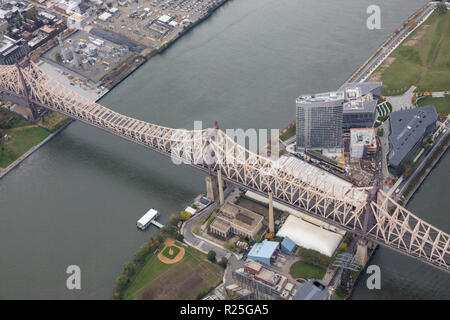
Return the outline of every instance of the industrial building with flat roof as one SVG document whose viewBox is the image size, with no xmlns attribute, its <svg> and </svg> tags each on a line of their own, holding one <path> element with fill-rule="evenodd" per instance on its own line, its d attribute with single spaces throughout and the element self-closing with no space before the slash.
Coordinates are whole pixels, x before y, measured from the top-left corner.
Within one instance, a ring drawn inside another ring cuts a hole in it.
<svg viewBox="0 0 450 320">
<path fill-rule="evenodd" d="M 209 231 L 210 233 L 223 239 L 227 239 L 233 234 L 241 236 L 248 237 L 252 239 L 256 236 L 263 226 L 264 217 L 250 210 L 231 203 L 226 203 L 217 214 L 216 217 L 209 227 Z"/>
<path fill-rule="evenodd" d="M 250 259 L 254 261 L 259 262 L 266 265 L 270 265 L 276 258 L 280 250 L 280 243 L 275 241 L 270 241 L 266 239 L 259 243 L 255 243 L 249 252 L 247 256 Z"/>
<path fill-rule="evenodd" d="M 281 293 L 283 292 L 283 288 L 289 284 L 286 277 L 267 269 L 262 265 L 257 262 L 247 260 L 243 267 L 233 271 L 232 274 L 233 283 L 242 288 L 251 292 L 251 299 L 256 300 L 277 300 L 281 298 Z M 291 287 L 289 291 L 293 290 Z"/>
<path fill-rule="evenodd" d="M 350 131 L 350 154 L 351 158 L 366 158 L 376 153 L 377 149 L 377 143 L 376 136 L 374 128 L 352 128 Z"/>
<path fill-rule="evenodd" d="M 289 238 L 290 237 L 285 237 L 281 243 L 281 251 L 286 254 L 290 254 L 289 255 L 293 253 L 296 247 L 296 243 Z"/>
<path fill-rule="evenodd" d="M 404 164 L 412 160 L 419 149 L 421 148 L 422 142 L 426 136 L 430 134 L 435 128 L 438 116 L 436 110 L 433 106 L 425 106 L 423 107 L 417 108 L 394 112 L 390 114 L 390 132 L 389 140 L 390 144 L 389 163 L 388 169 L 394 174 L 398 175 L 402 173 Z"/>
</svg>

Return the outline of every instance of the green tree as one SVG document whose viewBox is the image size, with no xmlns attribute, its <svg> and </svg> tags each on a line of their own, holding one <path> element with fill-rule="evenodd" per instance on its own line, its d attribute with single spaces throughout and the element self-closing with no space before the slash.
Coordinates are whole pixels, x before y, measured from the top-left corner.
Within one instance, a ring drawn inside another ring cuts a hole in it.
<svg viewBox="0 0 450 320">
<path fill-rule="evenodd" d="M 112 298 L 115 300 L 120 300 L 121 298 L 121 294 L 119 292 L 115 291 Z"/>
<path fill-rule="evenodd" d="M 167 225 L 163 230 L 165 232 L 171 235 L 175 234 L 176 231 L 177 233 L 177 227 L 175 225 L 171 224 Z"/>
<path fill-rule="evenodd" d="M 175 226 L 179 223 L 178 222 L 182 220 L 180 215 L 175 214 L 171 214 L 170 223 L 170 224 Z"/>
<path fill-rule="evenodd" d="M 443 15 L 446 14 L 447 10 L 447 8 L 446 4 L 442 3 L 438 3 L 440 4 L 437 4 L 435 11 L 436 9 L 436 11 L 439 15 Z"/>
<path fill-rule="evenodd" d="M 55 54 L 55 58 L 57 62 L 62 62 L 62 57 L 60 53 L 59 52 Z"/>
<path fill-rule="evenodd" d="M 157 240 L 156 239 L 152 241 L 149 245 L 150 245 L 150 249 L 149 252 L 153 252 L 157 250 L 159 247 L 161 243 Z"/>
<path fill-rule="evenodd" d="M 25 17 L 28 19 L 34 19 L 36 15 L 36 7 L 33 6 L 32 8 L 28 10 L 25 14 Z"/>
<path fill-rule="evenodd" d="M 304 261 L 313 265 L 319 267 L 326 269 L 331 262 L 331 258 L 313 249 L 299 248 L 298 252 L 298 256 L 302 258 Z"/>
<path fill-rule="evenodd" d="M 216 262 L 216 252 L 212 250 L 210 250 L 207 255 L 208 260 L 214 263 Z"/>
<path fill-rule="evenodd" d="M 158 234 L 156 238 L 156 240 L 160 243 L 162 243 L 164 241 L 164 237 L 160 234 Z"/>
<path fill-rule="evenodd" d="M 134 259 L 137 264 L 140 264 L 144 262 L 145 260 L 145 259 L 150 251 L 150 247 L 149 244 L 145 243 L 147 244 L 143 244 L 139 250 L 135 253 Z"/>
<path fill-rule="evenodd" d="M 130 277 L 134 275 L 136 271 L 136 264 L 132 262 L 127 262 L 129 263 L 124 264 L 123 269 L 124 274 Z"/>
<path fill-rule="evenodd" d="M 183 221 L 185 221 L 189 219 L 191 215 L 189 212 L 183 211 L 180 214 L 180 219 Z"/>
<path fill-rule="evenodd" d="M 116 292 L 120 294 L 121 294 L 122 290 L 124 290 L 128 284 L 129 280 L 129 278 L 125 275 L 120 275 L 116 280 Z"/>
<path fill-rule="evenodd" d="M 222 257 L 219 263 L 219 265 L 220 265 L 225 269 L 228 263 L 228 259 L 226 257 Z"/>
<path fill-rule="evenodd" d="M 409 176 L 412 172 L 412 168 L 410 164 L 404 164 L 403 169 L 403 174 L 402 174 L 404 178 L 410 177 Z"/>
<path fill-rule="evenodd" d="M 175 239 L 181 242 L 184 240 L 184 236 L 180 233 L 178 231 L 175 235 Z"/>
</svg>

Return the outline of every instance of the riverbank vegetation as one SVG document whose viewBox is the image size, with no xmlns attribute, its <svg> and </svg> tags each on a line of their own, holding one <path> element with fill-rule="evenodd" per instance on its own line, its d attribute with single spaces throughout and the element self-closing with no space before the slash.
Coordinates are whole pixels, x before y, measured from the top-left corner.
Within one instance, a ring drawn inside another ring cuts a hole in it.
<svg viewBox="0 0 450 320">
<path fill-rule="evenodd" d="M 10 111 L 5 107 L 0 107 L 0 168 L 5 168 L 7 167 L 30 149 L 40 143 L 52 133 L 59 129 L 65 124 L 70 121 L 70 119 L 62 115 L 55 112 L 48 112 L 39 122 L 35 123 L 24 118 L 15 113 Z"/>
<path fill-rule="evenodd" d="M 163 228 L 156 238 L 151 238 L 147 243 L 143 244 L 135 254 L 132 262 L 126 263 L 123 267 L 123 274 L 117 278 L 113 298 L 118 299 L 195 299 L 203 296 L 221 282 L 224 269 L 227 263 L 226 259 L 221 259 L 216 264 L 214 252 L 214 259 L 199 251 L 182 243 L 184 236 L 178 232 L 182 222 L 189 218 L 184 211 L 177 215 L 173 214 L 168 225 Z M 160 252 L 163 257 L 175 260 L 182 250 L 184 252 L 181 260 L 170 264 L 163 262 L 158 256 Z M 175 244 L 167 248 L 165 243 L 168 239 Z"/>
<path fill-rule="evenodd" d="M 424 164 L 418 172 L 416 172 L 409 182 L 407 186 L 403 191 L 403 197 L 397 201 L 400 205 L 402 205 L 407 202 L 412 195 L 420 185 L 425 177 L 431 170 L 435 163 L 442 155 L 447 150 L 450 143 L 450 135 L 447 135 L 439 141 L 432 154 L 426 159 Z"/>
<path fill-rule="evenodd" d="M 383 83 L 383 95 L 395 95 L 402 94 L 413 85 L 417 86 L 417 91 L 421 92 L 426 91 L 441 91 L 448 90 L 450 85 L 450 56 L 448 53 L 450 49 L 450 13 L 441 14 L 434 12 L 426 21 L 404 40 L 402 44 L 391 54 L 390 59 L 391 63 L 388 67 L 381 65 L 374 73 L 382 72 L 381 79 Z"/>
</svg>

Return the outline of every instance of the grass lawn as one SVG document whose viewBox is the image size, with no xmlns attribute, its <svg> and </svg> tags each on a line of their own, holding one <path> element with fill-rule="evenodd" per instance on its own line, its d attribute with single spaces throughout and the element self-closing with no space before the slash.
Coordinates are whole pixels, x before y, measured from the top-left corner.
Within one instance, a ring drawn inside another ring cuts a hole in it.
<svg viewBox="0 0 450 320">
<path fill-rule="evenodd" d="M 163 251 L 162 254 L 166 257 L 170 259 L 173 259 L 179 252 L 180 250 L 181 249 L 175 246 L 168 246 L 170 247 L 166 247 Z M 172 254 L 170 254 L 170 252 L 172 249 Z"/>
<path fill-rule="evenodd" d="M 55 131 L 61 127 L 64 124 L 69 121 L 70 121 L 70 118 L 66 117 L 66 116 L 57 112 L 51 111 L 50 111 L 44 116 L 43 120 L 39 121 L 38 125 L 46 129 L 51 132 Z"/>
<path fill-rule="evenodd" d="M 345 300 L 345 297 L 340 295 L 336 293 L 335 292 L 334 299 L 335 300 Z"/>
<path fill-rule="evenodd" d="M 312 278 L 321 279 L 324 277 L 326 270 L 303 261 L 297 261 L 291 266 L 290 271 L 292 277 L 297 279 L 298 278 L 308 279 Z"/>
<path fill-rule="evenodd" d="M 18 128 L 20 127 L 32 125 L 32 122 L 31 122 L 16 114 L 12 112 L 11 112 L 5 108 L 1 108 L 0 111 L 0 120 L 7 120 L 10 125 L 11 125 L 10 129 Z"/>
<path fill-rule="evenodd" d="M 32 147 L 36 145 L 46 138 L 50 133 L 50 132 L 43 128 L 36 126 L 37 127 L 21 128 L 11 129 L 2 131 L 3 135 L 6 134 L 12 137 L 7 141 L 2 141 L 0 145 L 0 167 L 5 168 Z"/>
<path fill-rule="evenodd" d="M 403 42 L 391 55 L 395 60 L 388 68 L 383 71 L 382 65 L 375 71 L 382 71 L 381 80 L 383 83 L 383 95 L 397 95 L 403 93 L 413 85 L 417 86 L 418 91 L 430 90 L 435 91 L 441 91 L 450 89 L 450 45 L 450 13 L 441 16 L 434 12 L 429 18 L 406 39 Z"/>
<path fill-rule="evenodd" d="M 434 98 L 430 96 L 426 96 L 422 98 L 420 98 L 417 102 L 418 105 L 421 106 L 431 105 L 435 107 L 437 112 L 443 114 L 449 114 L 450 112 L 450 95 L 446 95 L 445 97 L 441 98 Z"/>
<path fill-rule="evenodd" d="M 294 125 L 281 135 L 280 138 L 282 141 L 286 141 L 288 139 L 292 137 L 296 134 L 296 125 Z"/>
<path fill-rule="evenodd" d="M 199 251 L 190 247 L 185 247 L 185 254 L 182 260 L 178 263 L 169 265 L 161 262 L 156 255 L 152 255 L 148 258 L 140 271 L 132 277 L 130 286 L 124 292 L 123 299 L 196 299 L 198 293 L 206 289 L 214 287 L 221 281 L 223 274 L 223 268 L 208 261 L 206 255 Z"/>
</svg>

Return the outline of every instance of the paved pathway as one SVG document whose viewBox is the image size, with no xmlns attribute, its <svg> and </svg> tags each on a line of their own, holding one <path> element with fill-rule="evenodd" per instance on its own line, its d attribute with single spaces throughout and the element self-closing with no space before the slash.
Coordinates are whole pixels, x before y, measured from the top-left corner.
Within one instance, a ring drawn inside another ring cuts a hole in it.
<svg viewBox="0 0 450 320">
<path fill-rule="evenodd" d="M 441 91 L 439 92 L 432 92 L 432 97 L 435 98 L 441 98 L 445 97 L 445 93 L 447 92 Z"/>
<path fill-rule="evenodd" d="M 408 108 L 408 109 L 416 107 L 412 104 L 412 97 L 416 88 L 415 86 L 411 86 L 404 94 L 396 96 L 388 96 L 386 97 L 387 101 L 391 103 L 392 107 L 392 112 L 396 111 L 400 111 L 402 109 Z"/>
<path fill-rule="evenodd" d="M 432 13 L 434 9 L 436 2 L 431 2 L 432 5 L 425 9 L 416 19 L 417 24 L 411 31 L 409 28 L 405 28 L 398 34 L 393 37 L 389 42 L 363 69 L 359 74 L 355 76 L 352 82 L 361 82 L 366 81 L 369 77 L 397 47 L 402 43 L 405 38 L 409 35 L 423 23 Z"/>
<path fill-rule="evenodd" d="M 193 247 L 205 253 L 209 252 L 211 250 L 215 251 L 218 260 L 225 256 L 228 260 L 228 266 L 225 272 L 224 278 L 226 286 L 232 283 L 232 271 L 243 266 L 243 261 L 239 259 L 236 255 L 230 252 L 219 245 L 207 239 L 194 234 L 191 230 L 193 225 L 202 218 L 211 214 L 218 205 L 217 201 L 216 201 L 198 213 L 192 218 L 187 221 L 183 224 L 181 232 L 184 237 L 184 242 Z M 231 193 L 234 188 L 229 186 L 224 192 L 224 196 L 227 197 Z"/>
</svg>

